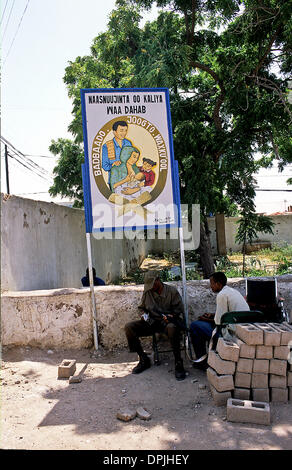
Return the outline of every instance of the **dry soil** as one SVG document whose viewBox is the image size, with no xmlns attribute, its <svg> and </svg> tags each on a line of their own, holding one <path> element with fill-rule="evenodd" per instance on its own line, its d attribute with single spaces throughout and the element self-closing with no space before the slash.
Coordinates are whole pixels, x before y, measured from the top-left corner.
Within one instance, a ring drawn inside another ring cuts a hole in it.
<svg viewBox="0 0 292 470">
<path fill-rule="evenodd" d="M 205 372 L 193 369 L 189 361 L 184 361 L 188 376 L 182 383 L 175 380 L 172 353 L 162 354 L 161 366 L 153 366 L 140 375 L 134 375 L 130 372 L 137 362 L 136 356 L 126 351 L 107 352 L 103 350 L 58 351 L 23 348 L 2 349 L 1 391 L 2 405 L 1 449 L 49 450 L 207 450 L 284 450 L 292 449 L 292 404 L 271 404 L 272 425 L 266 426 L 227 422 L 226 417 L 226 407 L 215 407 L 209 389 Z M 67 379 L 58 379 L 58 366 L 65 359 L 76 359 L 77 369 L 74 375 L 81 375 L 81 383 L 70 384 Z M 116 416 L 121 408 L 128 407 L 135 410 L 141 406 L 151 412 L 151 419 L 147 421 L 136 418 L 128 422 L 119 421 Z"/>
</svg>

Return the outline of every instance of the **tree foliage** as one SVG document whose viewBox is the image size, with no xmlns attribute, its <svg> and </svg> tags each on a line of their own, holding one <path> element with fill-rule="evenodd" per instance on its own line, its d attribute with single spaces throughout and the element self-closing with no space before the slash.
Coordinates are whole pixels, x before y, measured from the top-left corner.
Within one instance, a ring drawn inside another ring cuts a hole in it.
<svg viewBox="0 0 292 470">
<path fill-rule="evenodd" d="M 55 172 L 58 176 L 65 157 L 64 165 L 76 165 L 76 146 L 81 146 L 83 141 L 80 99 L 80 88 L 119 87 L 166 87 L 170 89 L 175 156 L 179 163 L 182 203 L 200 203 L 203 216 L 217 212 L 230 214 L 235 204 L 243 214 L 255 212 L 254 202 L 256 181 L 253 176 L 261 166 L 270 167 L 275 159 L 281 171 L 287 163 L 292 163 L 292 144 L 291 139 L 292 107 L 287 98 L 286 90 L 292 67 L 292 0 L 157 0 L 117 0 L 115 9 L 111 14 L 106 32 L 100 34 L 93 40 L 90 56 L 77 58 L 66 67 L 64 79 L 73 103 L 73 120 L 69 128 L 74 138 L 72 144 L 72 162 L 67 161 L 70 144 L 61 140 L 53 147 L 60 156 L 60 163 Z M 140 22 L 144 11 L 151 8 L 155 2 L 161 9 L 157 18 L 141 27 Z M 75 179 L 71 187 L 71 171 L 68 171 L 68 189 L 78 201 L 82 202 L 81 171 L 79 166 L 80 187 Z M 56 176 L 52 192 L 66 195 L 65 185 Z"/>
</svg>

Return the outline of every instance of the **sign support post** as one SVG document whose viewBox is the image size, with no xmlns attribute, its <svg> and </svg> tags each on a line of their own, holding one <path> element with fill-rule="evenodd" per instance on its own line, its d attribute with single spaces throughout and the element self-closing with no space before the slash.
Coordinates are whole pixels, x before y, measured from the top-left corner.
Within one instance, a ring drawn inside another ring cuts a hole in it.
<svg viewBox="0 0 292 470">
<path fill-rule="evenodd" d="M 88 262 L 89 276 L 90 286 L 91 296 L 92 308 L 93 326 L 94 344 L 95 350 L 98 350 L 98 341 L 97 322 L 96 309 L 96 305 L 94 289 L 94 284 L 92 266 L 92 259 L 91 244 L 90 233 L 86 233 L 87 248 L 88 256 Z"/>
</svg>

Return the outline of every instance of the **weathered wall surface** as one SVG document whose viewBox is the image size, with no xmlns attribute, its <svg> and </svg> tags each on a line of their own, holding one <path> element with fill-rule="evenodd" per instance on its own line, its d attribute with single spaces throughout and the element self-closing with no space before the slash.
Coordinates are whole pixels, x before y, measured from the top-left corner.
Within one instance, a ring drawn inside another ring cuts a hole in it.
<svg viewBox="0 0 292 470">
<path fill-rule="evenodd" d="M 13 196 L 2 195 L 1 212 L 2 233 L 1 240 L 1 289 L 14 291 L 48 289 L 68 287 L 81 287 L 81 278 L 85 273 L 88 263 L 85 229 L 84 210 L 74 209 L 51 203 L 42 202 Z M 93 264 L 99 277 L 109 282 L 114 280 L 131 268 L 139 265 L 146 255 L 147 246 L 143 240 L 115 239 L 116 240 L 104 239 L 98 240 L 92 237 L 92 252 Z"/>
<path fill-rule="evenodd" d="M 8 292 L 3 294 L 1 309 L 1 338 L 3 346 L 29 345 L 35 347 L 61 349 L 87 348 L 93 346 L 93 332 L 91 312 L 90 289 L 57 289 L 48 291 L 20 292 Z M 116 347 L 127 347 L 124 331 L 125 322 L 140 318 L 137 308 L 143 293 L 143 286 L 106 286 L 95 288 L 95 293 L 100 344 L 105 348 L 110 350 Z M 189 322 L 196 319 L 202 312 L 215 312 L 216 297 L 210 289 L 208 280 L 202 281 L 187 281 L 189 316 Z M 278 292 L 285 300 L 285 306 L 288 310 L 292 310 L 292 275 L 278 276 Z M 227 284 L 235 288 L 245 295 L 244 279 L 232 279 Z M 170 284 L 176 285 L 181 293 L 181 283 L 174 282 Z"/>
<path fill-rule="evenodd" d="M 263 241 L 268 241 L 272 243 L 281 243 L 286 242 L 292 244 L 292 214 L 288 215 L 281 215 L 271 216 L 271 218 L 275 224 L 274 229 L 273 227 L 274 234 L 269 234 L 259 233 L 259 239 Z M 238 226 L 237 221 L 240 219 L 237 217 L 225 217 L 225 226 L 226 244 L 227 250 L 231 250 L 235 252 L 241 250 L 241 245 L 235 242 L 235 237 L 237 232 Z M 213 253 L 217 253 L 216 228 L 215 223 L 215 217 L 208 218 L 208 223 L 211 234 L 210 233 L 211 248 L 212 246 Z"/>
</svg>

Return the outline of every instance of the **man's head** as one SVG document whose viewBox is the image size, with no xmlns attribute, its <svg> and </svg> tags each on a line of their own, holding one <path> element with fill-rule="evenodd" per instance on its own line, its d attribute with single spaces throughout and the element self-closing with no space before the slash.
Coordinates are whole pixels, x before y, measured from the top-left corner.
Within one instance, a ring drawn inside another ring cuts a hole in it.
<svg viewBox="0 0 292 470">
<path fill-rule="evenodd" d="M 144 280 L 144 293 L 150 290 L 152 290 L 155 292 L 159 291 L 161 289 L 162 283 L 159 277 L 159 275 L 158 271 L 147 271 L 149 272 L 145 273 Z"/>
<path fill-rule="evenodd" d="M 214 272 L 210 277 L 210 286 L 213 292 L 217 293 L 221 291 L 223 287 L 227 284 L 227 279 L 226 275 L 222 272 Z"/>
<path fill-rule="evenodd" d="M 117 139 L 122 140 L 124 139 L 127 133 L 128 127 L 128 125 L 126 121 L 115 121 L 112 127 L 114 135 Z"/>
</svg>

